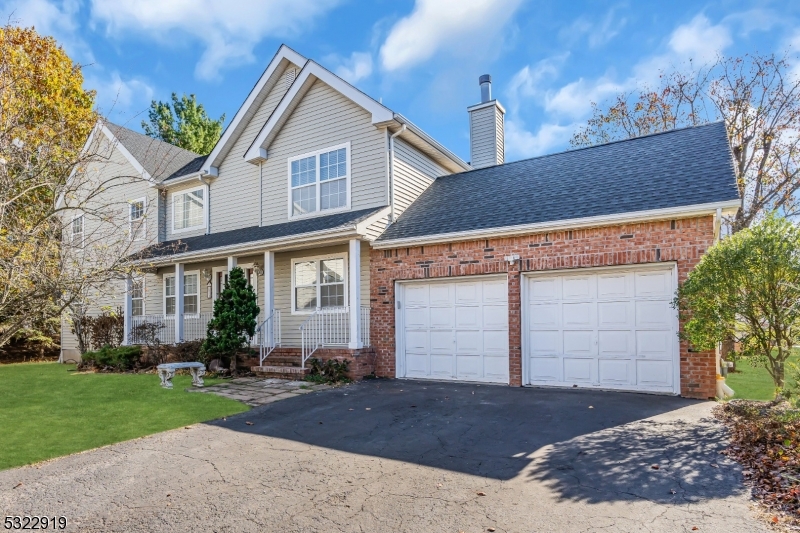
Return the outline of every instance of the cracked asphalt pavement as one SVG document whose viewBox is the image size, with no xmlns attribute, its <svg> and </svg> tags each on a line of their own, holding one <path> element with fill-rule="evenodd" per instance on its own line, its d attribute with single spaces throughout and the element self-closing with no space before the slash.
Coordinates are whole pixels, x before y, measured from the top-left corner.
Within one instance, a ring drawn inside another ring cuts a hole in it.
<svg viewBox="0 0 800 533">
<path fill-rule="evenodd" d="M 725 428 L 711 418 L 712 402 L 698 402 L 672 397 L 579 390 L 530 389 L 456 383 L 374 380 L 276 402 L 224 420 L 200 424 L 69 456 L 33 466 L 0 472 L 0 509 L 3 515 L 67 516 L 70 531 L 144 532 L 148 531 L 417 532 L 643 531 L 648 532 L 767 532 L 756 518 L 738 466 L 719 453 L 726 445 Z"/>
</svg>

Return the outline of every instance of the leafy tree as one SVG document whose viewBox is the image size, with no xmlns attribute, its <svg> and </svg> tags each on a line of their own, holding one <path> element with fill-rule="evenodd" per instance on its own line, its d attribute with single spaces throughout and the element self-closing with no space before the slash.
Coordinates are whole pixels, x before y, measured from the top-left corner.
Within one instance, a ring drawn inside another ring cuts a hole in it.
<svg viewBox="0 0 800 533">
<path fill-rule="evenodd" d="M 142 120 L 142 126 L 145 132 L 149 136 L 202 155 L 210 153 L 222 133 L 225 115 L 221 116 L 219 120 L 214 120 L 208 117 L 203 105 L 198 103 L 194 94 L 188 97 L 184 94 L 179 99 L 175 92 L 171 96 L 172 103 L 152 100 L 149 112 L 149 123 Z"/>
<path fill-rule="evenodd" d="M 756 224 L 724 239 L 710 249 L 680 287 L 674 303 L 685 322 L 682 337 L 698 348 L 711 351 L 722 340 L 735 339 L 739 356 L 747 358 L 756 366 L 764 366 L 772 377 L 777 390 L 785 386 L 785 362 L 790 355 L 792 346 L 800 342 L 800 228 L 783 218 L 771 214 Z"/>
<path fill-rule="evenodd" d="M 693 65 L 662 74 L 658 88 L 643 86 L 633 91 L 620 94 L 605 108 L 593 103 L 593 115 L 584 127 L 578 130 L 571 139 L 572 146 L 585 146 L 721 120 L 726 126 L 734 157 L 734 165 L 741 202 L 737 213 L 729 223 L 734 233 L 753 224 L 763 213 L 778 210 L 789 216 L 800 212 L 800 90 L 800 77 L 792 74 L 792 67 L 786 57 L 777 59 L 774 55 L 746 55 L 742 57 L 720 58 L 711 64 L 698 68 Z"/>
<path fill-rule="evenodd" d="M 260 309 L 257 304 L 257 297 L 252 287 L 248 284 L 243 271 L 240 267 L 235 267 L 229 274 L 227 284 L 214 304 L 214 311 L 212 320 L 208 323 L 206 339 L 203 348 L 206 353 L 213 354 L 219 354 L 225 357 L 230 357 L 230 363 L 231 373 L 236 371 L 236 352 L 247 345 L 248 339 L 254 335 L 256 326 L 256 319 L 260 313 Z"/>
</svg>

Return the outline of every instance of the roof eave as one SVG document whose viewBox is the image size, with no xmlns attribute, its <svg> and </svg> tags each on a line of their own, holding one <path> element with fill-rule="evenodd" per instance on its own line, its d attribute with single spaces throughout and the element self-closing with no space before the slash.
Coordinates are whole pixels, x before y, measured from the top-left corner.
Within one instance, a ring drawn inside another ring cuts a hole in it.
<svg viewBox="0 0 800 533">
<path fill-rule="evenodd" d="M 428 245 L 446 242 L 478 240 L 476 239 L 508 237 L 536 233 L 635 223 L 676 218 L 687 218 L 715 214 L 718 208 L 724 214 L 735 213 L 741 202 L 737 199 L 726 201 L 615 214 L 501 227 L 490 228 L 386 240 L 378 240 L 373 243 L 374 248 L 381 249 Z"/>
</svg>

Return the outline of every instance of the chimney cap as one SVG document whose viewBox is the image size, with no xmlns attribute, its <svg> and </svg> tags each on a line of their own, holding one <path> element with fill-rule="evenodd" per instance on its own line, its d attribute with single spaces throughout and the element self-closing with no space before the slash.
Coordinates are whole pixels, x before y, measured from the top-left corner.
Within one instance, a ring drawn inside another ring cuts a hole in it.
<svg viewBox="0 0 800 533">
<path fill-rule="evenodd" d="M 491 83 L 491 76 L 492 75 L 486 74 L 479 76 L 479 84 L 480 84 L 487 83 L 485 82 Z"/>
</svg>

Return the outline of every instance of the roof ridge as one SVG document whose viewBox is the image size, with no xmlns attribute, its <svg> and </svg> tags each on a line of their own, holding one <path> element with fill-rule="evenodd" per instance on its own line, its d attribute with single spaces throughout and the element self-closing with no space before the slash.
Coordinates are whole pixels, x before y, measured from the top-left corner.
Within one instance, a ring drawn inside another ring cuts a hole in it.
<svg viewBox="0 0 800 533">
<path fill-rule="evenodd" d="M 164 145 L 169 148 L 182 151 L 192 155 L 195 157 L 205 157 L 205 156 L 184 148 L 155 137 L 152 137 L 146 134 L 121 125 L 106 119 L 104 119 L 103 123 L 107 126 L 109 125 L 133 134 Z M 116 133 L 112 132 L 116 137 L 118 137 Z"/>
</svg>

